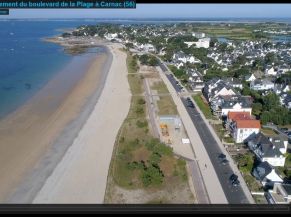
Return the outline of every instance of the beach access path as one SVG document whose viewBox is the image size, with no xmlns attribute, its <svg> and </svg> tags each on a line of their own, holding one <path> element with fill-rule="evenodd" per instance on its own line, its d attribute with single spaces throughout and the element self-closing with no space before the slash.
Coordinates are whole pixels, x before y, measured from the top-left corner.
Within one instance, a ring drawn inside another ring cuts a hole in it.
<svg viewBox="0 0 291 217">
<path fill-rule="evenodd" d="M 108 74 L 104 88 L 98 101 L 93 111 L 86 122 L 71 146 L 53 172 L 51 176 L 47 179 L 45 183 L 34 199 L 33 203 L 93 203 L 99 204 L 103 203 L 106 187 L 108 173 L 116 137 L 121 126 L 129 111 L 131 95 L 127 77 L 126 54 L 118 49 L 121 47 L 117 44 L 109 44 L 108 46 L 113 57 L 112 64 Z"/>
</svg>

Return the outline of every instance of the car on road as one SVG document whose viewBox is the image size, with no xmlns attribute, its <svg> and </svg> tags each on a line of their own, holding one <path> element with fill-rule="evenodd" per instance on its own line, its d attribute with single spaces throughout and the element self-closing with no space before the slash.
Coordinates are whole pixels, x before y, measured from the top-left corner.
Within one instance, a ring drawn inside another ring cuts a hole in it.
<svg viewBox="0 0 291 217">
<path fill-rule="evenodd" d="M 225 159 L 226 157 L 226 155 L 222 153 L 218 155 L 218 158 L 221 159 Z"/>
<path fill-rule="evenodd" d="M 222 165 L 226 165 L 230 162 L 226 159 L 223 159 L 221 162 Z"/>
<path fill-rule="evenodd" d="M 240 181 L 238 179 L 232 182 L 232 186 L 234 186 L 235 187 L 240 185 Z"/>
<path fill-rule="evenodd" d="M 195 108 L 194 107 L 194 106 L 193 102 L 187 102 L 187 107 Z"/>
<path fill-rule="evenodd" d="M 233 182 L 237 180 L 238 180 L 238 176 L 234 174 L 233 173 L 230 177 L 230 181 Z"/>
</svg>

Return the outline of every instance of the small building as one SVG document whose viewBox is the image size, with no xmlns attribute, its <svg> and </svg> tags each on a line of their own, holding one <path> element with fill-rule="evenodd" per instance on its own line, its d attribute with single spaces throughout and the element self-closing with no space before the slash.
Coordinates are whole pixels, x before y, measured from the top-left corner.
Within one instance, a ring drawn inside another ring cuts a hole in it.
<svg viewBox="0 0 291 217">
<path fill-rule="evenodd" d="M 269 203 L 274 204 L 290 204 L 291 202 L 291 186 L 290 184 L 274 183 L 274 185 L 273 189 L 268 191 L 267 195 L 267 199 Z"/>
<path fill-rule="evenodd" d="M 275 183 L 282 183 L 283 181 L 283 179 L 277 174 L 275 170 L 269 163 L 265 161 L 266 162 L 261 162 L 253 169 L 252 174 L 257 180 L 261 182 L 263 186 L 274 186 Z"/>
</svg>

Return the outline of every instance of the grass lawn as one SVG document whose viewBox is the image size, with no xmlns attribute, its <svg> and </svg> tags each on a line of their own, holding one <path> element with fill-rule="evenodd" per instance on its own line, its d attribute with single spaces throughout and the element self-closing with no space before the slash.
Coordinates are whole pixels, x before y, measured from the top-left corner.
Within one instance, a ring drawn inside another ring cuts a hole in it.
<svg viewBox="0 0 291 217">
<path fill-rule="evenodd" d="M 227 138 L 223 138 L 224 136 L 225 130 L 223 126 L 221 125 L 223 124 L 211 124 L 218 137 L 219 137 L 221 141 L 222 137 L 224 140 Z"/>
<path fill-rule="evenodd" d="M 209 105 L 205 103 L 201 97 L 201 94 L 197 94 L 199 95 L 194 95 L 193 98 L 194 100 L 197 104 L 200 109 L 203 113 L 204 115 L 207 119 L 211 119 L 212 117 L 212 115 Z"/>
<path fill-rule="evenodd" d="M 143 82 L 140 75 L 138 74 L 129 74 L 128 76 L 128 80 L 132 94 L 134 95 L 137 94 L 142 94 L 144 90 L 143 89 L 142 82 L 143 84 Z"/>
<path fill-rule="evenodd" d="M 275 136 L 279 134 L 275 133 L 277 132 L 269 128 L 263 128 L 262 127 L 261 132 L 267 136 Z"/>
<path fill-rule="evenodd" d="M 160 81 L 162 82 L 155 82 L 154 85 L 151 86 L 151 89 L 155 90 L 159 93 L 157 94 L 162 94 L 169 93 L 169 92 L 165 84 L 163 83 L 165 82 Z"/>
<path fill-rule="evenodd" d="M 254 201 L 255 199 L 256 204 L 268 204 L 268 202 L 265 196 L 263 195 L 253 195 Z"/>
<path fill-rule="evenodd" d="M 127 57 L 126 61 L 128 70 L 128 73 L 137 73 L 138 68 L 137 59 L 138 58 L 133 57 L 133 55 L 129 52 L 127 52 Z"/>
<path fill-rule="evenodd" d="M 246 173 L 248 174 L 243 174 L 244 179 L 247 185 L 250 190 L 250 191 L 257 192 L 263 191 L 262 186 L 250 173 Z"/>
<path fill-rule="evenodd" d="M 171 96 L 160 96 L 160 98 L 157 102 L 157 103 L 159 110 L 159 115 L 174 115 L 178 114 L 176 105 L 175 104 Z"/>
</svg>

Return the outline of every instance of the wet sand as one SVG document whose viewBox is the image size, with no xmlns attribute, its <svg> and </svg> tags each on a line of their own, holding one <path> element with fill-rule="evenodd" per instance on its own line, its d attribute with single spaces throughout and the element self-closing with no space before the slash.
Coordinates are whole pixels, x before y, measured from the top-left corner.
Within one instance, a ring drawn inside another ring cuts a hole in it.
<svg viewBox="0 0 291 217">
<path fill-rule="evenodd" d="M 86 121 L 101 93 L 107 73 L 110 67 L 112 58 L 110 54 L 103 53 L 94 58 L 88 66 L 81 70 L 86 70 L 79 79 L 77 83 L 73 85 L 69 85 L 71 79 L 70 74 L 63 74 L 61 73 L 54 78 L 36 95 L 26 104 L 4 119 L 0 120 L 0 203 L 31 203 L 36 194 L 41 188 L 69 147 Z"/>
<path fill-rule="evenodd" d="M 100 204 L 104 202 L 104 198 L 106 187 L 108 172 L 116 137 L 121 126 L 129 111 L 131 95 L 127 78 L 126 54 L 119 50 L 118 44 L 112 44 L 109 47 L 113 56 L 112 64 L 107 76 L 105 84 L 99 99 L 89 117 L 72 144 L 60 162 L 45 183 L 33 201 L 33 203 L 95 203 Z"/>
</svg>

